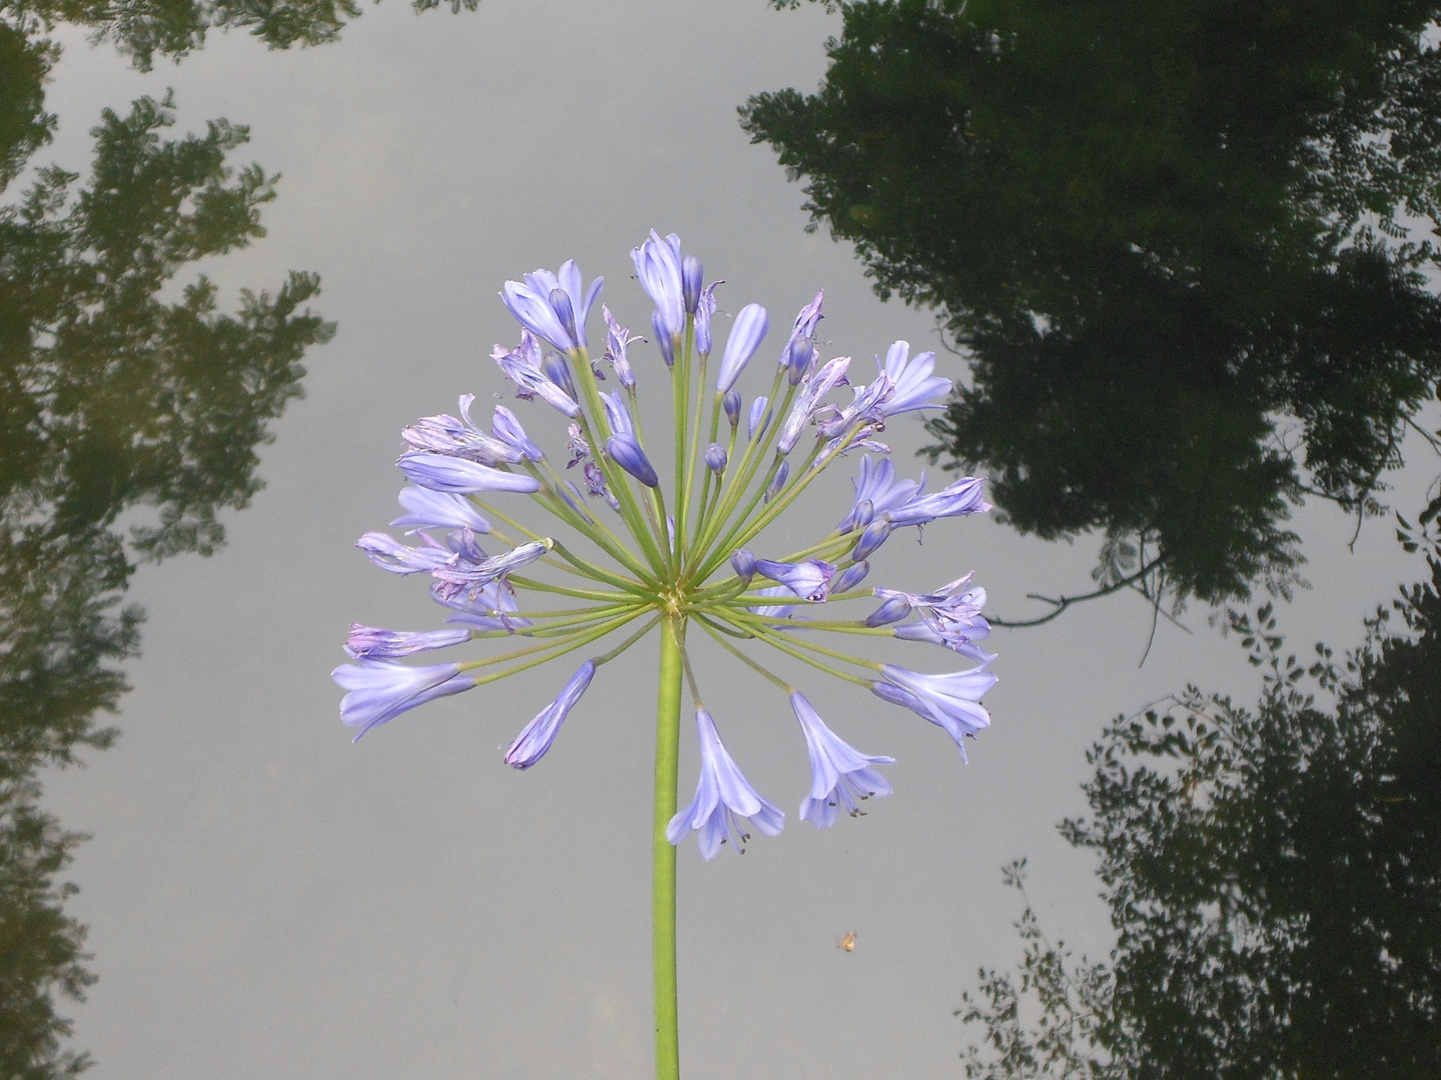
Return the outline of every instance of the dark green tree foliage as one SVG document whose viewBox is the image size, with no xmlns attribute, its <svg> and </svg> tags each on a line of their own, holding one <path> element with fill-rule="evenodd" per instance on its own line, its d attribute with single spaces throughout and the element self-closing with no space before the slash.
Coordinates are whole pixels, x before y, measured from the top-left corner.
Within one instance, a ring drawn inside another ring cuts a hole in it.
<svg viewBox="0 0 1441 1080">
<path fill-rule="evenodd" d="M 89 184 L 57 168 L 44 169 L 16 203 L 0 207 L 0 1076 L 44 1080 L 77 1074 L 89 1059 L 61 1047 L 70 1025 L 58 1010 L 64 997 L 78 999 L 91 978 L 84 968 L 83 929 L 62 910 L 71 887 L 57 882 L 79 838 L 38 808 L 38 769 L 76 764 L 80 751 L 108 747 L 116 733 L 97 718 L 115 710 L 127 683 L 116 664 L 136 652 L 141 613 L 122 600 L 135 558 L 161 559 L 190 550 L 208 555 L 224 538 L 218 511 L 244 507 L 258 489 L 256 446 L 269 440 L 269 424 L 300 391 L 304 348 L 328 339 L 334 328 L 302 306 L 319 290 L 315 276 L 295 273 L 275 294 L 244 292 L 235 315 L 219 311 L 215 286 L 201 275 L 170 300 L 162 298 L 184 266 L 263 236 L 258 208 L 273 196 L 273 181 L 254 165 L 235 172 L 226 159 L 246 141 L 246 129 L 216 120 L 205 135 L 168 139 L 169 103 L 145 98 L 123 118 L 107 111 L 95 131 L 95 156 Z M 38 91 L 0 101 L 0 116 L 13 117 L 0 161 L 21 161 L 49 135 Z"/>
<path fill-rule="evenodd" d="M 1266 679 L 1255 710 L 1191 689 L 1168 710 L 1114 722 L 1089 756 L 1097 771 L 1086 789 L 1092 816 L 1062 825 L 1069 842 L 1095 850 L 1119 942 L 1107 966 L 1078 962 L 1040 937 L 1032 915 L 1021 923 L 1028 944 L 1020 987 L 1007 975 L 984 971 L 980 1001 L 971 1000 L 966 1019 L 984 1025 L 988 1052 L 972 1051 L 970 1076 L 991 1078 L 1053 1075 L 1201 1080 L 1420 1080 L 1441 1075 L 1441 547 L 1430 545 L 1431 580 L 1405 590 L 1393 608 L 1369 622 L 1367 644 L 1339 667 L 1323 645 L 1310 669 L 1286 655 L 1269 609 L 1234 621 Z M 1024 1020 L 1015 1006 L 1028 990 L 1038 997 L 1043 1024 Z"/>
<path fill-rule="evenodd" d="M 1283 521 L 1308 489 L 1355 512 L 1373 511 L 1382 472 L 1399 463 L 1398 442 L 1416 408 L 1433 395 L 1441 368 L 1441 308 L 1419 273 L 1434 255 L 1429 239 L 1413 239 L 1402 223 L 1437 218 L 1441 183 L 1441 55 L 1420 36 L 1439 11 L 1434 3 L 1336 0 L 860 0 L 840 3 L 845 29 L 828 47 L 831 65 L 817 94 L 787 90 L 755 96 L 741 112 L 746 130 L 774 147 L 793 178 L 803 178 L 812 222 L 855 244 L 880 293 L 937 309 L 948 332 L 971 351 L 971 382 L 930 429 L 941 439 L 932 456 L 992 472 L 994 499 L 1014 526 L 1052 540 L 1100 529 L 1111 538 L 1097 579 L 1112 587 L 1130 578 L 1210 601 L 1246 596 L 1254 583 L 1282 584 L 1300 557 Z"/>
<path fill-rule="evenodd" d="M 58 23 L 91 28 L 94 42 L 110 41 L 142 70 L 149 70 L 156 54 L 178 58 L 202 46 L 209 29 L 245 28 L 272 48 L 287 48 L 294 44 L 317 45 L 334 40 L 347 21 L 361 15 L 361 5 L 354 0 L 103 0 L 0 0 L 0 16 L 31 35 L 50 31 Z M 476 9 L 479 0 L 449 0 L 453 11 Z M 442 0 L 412 0 L 417 12 L 437 8 Z"/>
</svg>

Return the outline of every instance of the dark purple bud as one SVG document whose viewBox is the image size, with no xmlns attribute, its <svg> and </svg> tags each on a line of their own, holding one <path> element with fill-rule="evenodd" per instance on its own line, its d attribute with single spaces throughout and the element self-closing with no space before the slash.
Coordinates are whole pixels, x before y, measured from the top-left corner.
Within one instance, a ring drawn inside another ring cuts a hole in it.
<svg viewBox="0 0 1441 1080">
<path fill-rule="evenodd" d="M 723 475 L 727 464 L 727 454 L 725 448 L 716 443 L 711 443 L 704 452 L 704 459 L 706 466 L 718 475 Z"/>
<path fill-rule="evenodd" d="M 767 503 L 780 492 L 786 481 L 789 471 L 789 463 L 783 461 L 766 491 L 764 499 Z"/>
<path fill-rule="evenodd" d="M 894 597 L 887 600 L 873 613 L 866 620 L 866 626 L 873 628 L 897 622 L 906 617 L 911 612 L 911 606 L 907 600 L 901 597 Z"/>
<path fill-rule="evenodd" d="M 733 552 L 730 562 L 738 577 L 744 581 L 749 582 L 754 576 L 756 569 L 756 558 L 748 549 L 742 548 Z"/>
<path fill-rule="evenodd" d="M 837 579 L 832 588 L 832 593 L 844 593 L 860 584 L 868 574 L 869 567 L 867 562 L 862 561 L 854 564 L 842 572 L 841 576 Z"/>
<path fill-rule="evenodd" d="M 610 436 L 606 443 L 606 448 L 609 455 L 621 468 L 648 487 L 657 488 L 659 483 L 658 475 L 637 441 L 627 433 Z"/>
<path fill-rule="evenodd" d="M 685 256 L 682 262 L 682 278 L 684 305 L 687 313 L 695 316 L 702 288 L 703 269 L 701 261 L 694 256 Z"/>
<path fill-rule="evenodd" d="M 656 342 L 661 352 L 663 360 L 668 368 L 674 368 L 674 347 L 670 334 L 661 317 L 660 313 L 657 311 L 652 313 L 652 324 Z"/>
<path fill-rule="evenodd" d="M 722 406 L 729 423 L 733 429 L 738 426 L 742 403 L 739 393 L 731 389 L 723 395 Z"/>
<path fill-rule="evenodd" d="M 569 295 L 562 289 L 558 287 L 551 290 L 549 298 L 551 306 L 562 325 L 570 335 L 573 342 L 578 342 L 583 340 L 577 330 L 574 312 Z"/>
<path fill-rule="evenodd" d="M 563 357 L 555 353 L 550 353 L 545 358 L 542 365 L 546 377 L 574 400 L 578 397 L 572 382 L 568 365 Z"/>
<path fill-rule="evenodd" d="M 815 354 L 813 342 L 809 337 L 798 336 L 793 338 L 788 346 L 788 379 L 791 386 L 798 385 L 809 369 Z"/>
<path fill-rule="evenodd" d="M 846 531 L 864 528 L 871 523 L 874 513 L 874 505 L 870 499 L 863 499 L 858 502 L 852 514 Z"/>
<path fill-rule="evenodd" d="M 852 553 L 852 559 L 857 562 L 865 560 L 881 546 L 890 535 L 892 527 L 888 521 L 884 519 L 870 523 L 863 532 Z"/>
</svg>

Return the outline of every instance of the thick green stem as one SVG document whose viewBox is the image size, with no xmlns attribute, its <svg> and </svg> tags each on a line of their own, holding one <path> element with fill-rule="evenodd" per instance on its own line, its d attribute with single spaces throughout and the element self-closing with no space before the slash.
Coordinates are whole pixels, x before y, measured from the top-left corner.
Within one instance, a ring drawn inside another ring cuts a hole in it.
<svg viewBox="0 0 1441 1080">
<path fill-rule="evenodd" d="M 676 850 L 666 837 L 666 829 L 677 808 L 678 746 L 683 670 L 682 646 L 685 629 L 684 618 L 670 617 L 665 620 L 661 636 L 655 776 L 653 842 L 653 944 L 656 1068 L 656 1080 L 679 1080 L 677 992 L 676 983 Z"/>
</svg>

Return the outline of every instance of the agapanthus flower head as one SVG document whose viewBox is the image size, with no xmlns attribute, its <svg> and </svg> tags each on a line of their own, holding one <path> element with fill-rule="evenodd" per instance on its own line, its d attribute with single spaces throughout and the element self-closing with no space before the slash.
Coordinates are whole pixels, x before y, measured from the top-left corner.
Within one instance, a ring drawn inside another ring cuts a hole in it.
<svg viewBox="0 0 1441 1080">
<path fill-rule="evenodd" d="M 501 298 L 521 325 L 519 345 L 491 353 L 520 402 L 542 401 L 565 416 L 569 456 L 546 455 L 510 409 L 497 403 L 488 433 L 472 420 L 473 394 L 461 396 L 458 416 L 436 412 L 405 428 L 403 514 L 392 523 L 416 537 L 408 544 L 376 531 L 357 544 L 372 562 L 396 575 L 424 574 L 443 613 L 434 627 L 400 631 L 356 624 L 344 646 L 353 662 L 336 669 L 344 721 L 362 732 L 432 699 L 530 670 L 584 647 L 589 657 L 509 746 L 504 761 L 525 770 L 547 753 L 577 700 L 603 665 L 659 626 L 670 702 L 678 700 L 683 669 L 693 689 L 702 764 L 695 799 L 678 813 L 662 807 L 672 844 L 695 832 L 707 859 L 727 841 L 739 848 L 749 831 L 779 832 L 784 816 L 745 781 L 699 698 L 711 668 L 693 660 L 694 643 L 704 633 L 786 691 L 811 755 L 811 777 L 800 816 L 823 828 L 891 789 L 878 769 L 892 759 L 863 754 L 834 734 L 802 693 L 752 655 L 763 648 L 863 686 L 943 727 L 959 745 L 990 724 L 980 700 L 992 684 L 984 592 L 962 577 L 926 594 L 862 586 L 883 571 L 884 543 L 895 529 L 988 510 L 979 478 L 963 478 L 932 494 L 884 457 L 860 456 L 851 506 L 834 531 L 819 527 L 790 553 L 770 547 L 773 537 L 836 516 L 814 497 L 813 479 L 853 450 L 889 452 L 875 437 L 895 414 L 939 406 L 951 383 L 934 375 L 935 357 L 895 342 L 870 383 L 851 386 L 848 356 L 823 361 L 816 348 L 823 292 L 798 312 L 775 369 L 745 387 L 770 321 L 764 306 L 748 303 L 735 317 L 709 383 L 716 282 L 704 286 L 700 259 L 682 254 L 679 238 L 653 233 L 631 252 L 638 280 L 651 302 L 652 342 L 665 367 L 628 355 L 638 339 L 604 307 L 605 354 L 591 354 L 585 324 L 602 282 L 585 287 L 573 261 L 505 283 Z M 843 651 L 876 637 L 945 647 L 980 664 L 970 670 L 931 676 Z M 433 650 L 482 648 L 504 642 L 495 654 L 427 667 L 401 661 Z M 603 393 L 607 362 L 620 388 Z M 819 643 L 826 634 L 848 635 L 833 648 Z M 769 528 L 786 514 L 787 529 Z"/>
<path fill-rule="evenodd" d="M 888 782 L 873 766 L 894 763 L 894 758 L 864 755 L 845 742 L 828 727 L 805 696 L 798 692 L 791 692 L 790 702 L 805 736 L 812 770 L 812 784 L 809 794 L 801 803 L 799 817 L 822 829 L 832 826 L 842 808 L 853 817 L 861 814 L 860 803 L 867 798 L 888 796 L 892 790 Z"/>
<path fill-rule="evenodd" d="M 751 836 L 741 822 L 746 820 L 758 831 L 770 836 L 778 835 L 784 824 L 784 814 L 776 806 L 760 796 L 746 779 L 721 741 L 710 714 L 703 709 L 697 709 L 696 719 L 701 759 L 700 775 L 693 803 L 671 818 L 666 834 L 672 844 L 679 844 L 688 832 L 696 832 L 702 856 L 709 862 L 727 841 L 740 853 Z"/>
</svg>

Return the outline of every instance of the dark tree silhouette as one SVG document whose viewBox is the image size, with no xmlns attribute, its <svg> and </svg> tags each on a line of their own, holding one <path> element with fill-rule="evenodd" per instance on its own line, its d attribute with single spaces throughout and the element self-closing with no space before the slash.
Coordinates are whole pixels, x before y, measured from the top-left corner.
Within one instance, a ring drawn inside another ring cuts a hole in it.
<svg viewBox="0 0 1441 1080">
<path fill-rule="evenodd" d="M 1263 695 L 1254 710 L 1190 688 L 1167 709 L 1113 722 L 1089 755 L 1096 773 L 1086 787 L 1091 816 L 1061 826 L 1071 844 L 1095 850 L 1119 943 L 1106 965 L 1091 964 L 1044 940 L 1029 907 L 1020 925 L 1027 944 L 1019 982 L 1005 972 L 983 972 L 979 997 L 967 1001 L 966 1020 L 982 1025 L 986 1038 L 969 1053 L 968 1075 L 989 1078 L 1068 1075 L 1135 1080 L 1272 1080 L 1420 1080 L 1441 1075 L 1441 547 L 1428 540 L 1430 576 L 1369 622 L 1366 644 L 1339 666 L 1325 645 L 1309 668 L 1284 651 L 1270 608 L 1232 621 L 1265 676 Z M 1039 1001 L 1038 1020 L 1024 1019 L 1017 1005 L 1027 992 Z M 1441 508 L 1439 499 L 1422 518 L 1431 526 Z"/>
<path fill-rule="evenodd" d="M 224 539 L 218 511 L 244 507 L 260 486 L 255 447 L 269 439 L 269 424 L 300 391 L 303 350 L 330 337 L 333 328 L 303 306 L 319 289 L 314 275 L 292 274 L 276 293 L 243 293 L 237 314 L 220 312 L 215 287 L 202 276 L 185 285 L 176 301 L 161 298 L 181 268 L 263 236 L 258 208 L 273 196 L 273 180 L 254 165 L 235 172 L 226 159 L 246 141 L 246 129 L 215 120 L 205 135 L 168 139 L 170 104 L 145 98 L 123 117 L 107 111 L 95 131 L 95 156 L 89 183 L 57 168 L 44 169 L 17 202 L 0 207 L 0 1076 L 37 1080 L 73 1076 L 89 1064 L 88 1056 L 63 1048 L 70 1026 L 59 1010 L 64 998 L 78 999 L 92 978 L 85 968 L 84 931 L 62 908 L 73 888 L 58 879 L 80 838 L 39 809 L 38 769 L 76 764 L 80 752 L 108 747 L 116 733 L 97 718 L 114 710 L 127 684 L 116 664 L 136 652 L 141 611 L 122 602 L 134 560 L 213 550 Z M 0 27 L 0 46 L 34 65 L 0 90 L 14 91 L 0 103 L 0 162 L 10 162 L 8 180 L 50 132 L 37 82 L 52 55 Z M 116 526 L 122 513 L 132 525 L 124 534 Z"/>
<path fill-rule="evenodd" d="M 1421 276 L 1435 254 L 1425 220 L 1437 220 L 1441 180 L 1441 54 L 1422 37 L 1440 10 L 1433 2 L 1328 0 L 847 0 L 821 89 L 759 94 L 742 111 L 743 126 L 805 184 L 812 224 L 854 243 L 880 293 L 936 309 L 946 331 L 969 351 L 971 381 L 933 424 L 933 458 L 992 471 L 996 503 L 1015 527 L 1051 540 L 1099 529 L 1107 538 L 1097 583 L 1214 602 L 1247 596 L 1257 582 L 1282 591 L 1300 557 L 1285 518 L 1308 491 L 1358 513 L 1380 511 L 1375 496 L 1418 407 L 1433 397 L 1441 370 L 1441 306 Z"/>
</svg>

